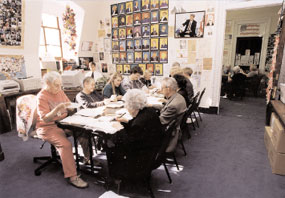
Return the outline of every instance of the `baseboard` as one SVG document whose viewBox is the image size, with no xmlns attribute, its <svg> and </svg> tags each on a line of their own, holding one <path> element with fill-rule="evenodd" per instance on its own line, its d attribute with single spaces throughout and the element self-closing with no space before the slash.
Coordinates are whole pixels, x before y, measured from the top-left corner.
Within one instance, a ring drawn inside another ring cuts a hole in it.
<svg viewBox="0 0 285 198">
<path fill-rule="evenodd" d="M 218 114 L 218 107 L 211 107 L 207 108 L 199 107 L 200 112 L 206 113 L 209 114 Z"/>
</svg>

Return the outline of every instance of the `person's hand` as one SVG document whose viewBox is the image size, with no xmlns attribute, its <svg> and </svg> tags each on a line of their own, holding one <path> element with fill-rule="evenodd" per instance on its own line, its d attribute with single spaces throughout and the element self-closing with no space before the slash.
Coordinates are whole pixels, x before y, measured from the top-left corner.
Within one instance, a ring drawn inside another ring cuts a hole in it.
<svg viewBox="0 0 285 198">
<path fill-rule="evenodd" d="M 72 103 L 68 102 L 64 102 L 66 103 L 62 103 L 56 106 L 57 113 L 59 111 L 61 111 L 67 109 L 67 107 Z"/>
<path fill-rule="evenodd" d="M 117 96 L 116 95 L 112 95 L 110 98 L 111 101 L 116 102 L 117 100 Z"/>
<path fill-rule="evenodd" d="M 122 97 L 122 95 L 119 95 L 115 98 L 118 100 L 122 100 L 123 95 Z"/>
<path fill-rule="evenodd" d="M 115 120 L 121 122 L 128 123 L 128 120 L 127 119 L 122 117 L 114 118 L 117 119 Z"/>
</svg>

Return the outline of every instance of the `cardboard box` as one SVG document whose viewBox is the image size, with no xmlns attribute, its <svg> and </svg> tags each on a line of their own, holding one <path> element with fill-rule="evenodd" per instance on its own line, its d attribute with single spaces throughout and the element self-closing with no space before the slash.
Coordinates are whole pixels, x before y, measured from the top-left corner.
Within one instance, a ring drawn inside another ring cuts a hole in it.
<svg viewBox="0 0 285 198">
<path fill-rule="evenodd" d="M 280 153 L 285 153 L 285 134 L 284 129 L 277 116 L 275 113 L 272 113 L 271 117 L 271 121 L 272 139 L 273 145 L 276 151 Z"/>
<path fill-rule="evenodd" d="M 275 150 L 272 141 L 272 133 L 270 127 L 265 127 L 265 133 L 264 137 L 265 145 L 267 149 L 268 153 L 268 158 L 271 166 L 272 172 L 272 173 L 281 175 L 285 175 L 285 154 L 279 153 Z"/>
</svg>

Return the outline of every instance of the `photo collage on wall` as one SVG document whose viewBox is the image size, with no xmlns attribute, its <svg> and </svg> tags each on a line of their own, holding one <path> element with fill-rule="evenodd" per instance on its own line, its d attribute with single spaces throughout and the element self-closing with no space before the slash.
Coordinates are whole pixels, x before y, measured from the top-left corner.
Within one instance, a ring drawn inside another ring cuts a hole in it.
<svg viewBox="0 0 285 198">
<path fill-rule="evenodd" d="M 129 74 L 131 68 L 137 65 L 141 67 L 144 72 L 147 69 L 151 71 L 153 75 L 163 75 L 163 63 L 168 63 L 168 26 L 169 12 L 168 10 L 169 4 L 168 0 L 134 0 L 130 1 L 111 5 L 112 37 L 112 62 L 117 65 L 117 71 L 123 74 Z"/>
</svg>

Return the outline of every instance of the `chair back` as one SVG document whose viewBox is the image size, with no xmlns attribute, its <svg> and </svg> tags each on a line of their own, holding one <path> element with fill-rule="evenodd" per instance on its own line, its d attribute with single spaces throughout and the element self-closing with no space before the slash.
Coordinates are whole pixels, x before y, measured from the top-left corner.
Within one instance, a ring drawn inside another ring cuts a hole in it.
<svg viewBox="0 0 285 198">
<path fill-rule="evenodd" d="M 192 99 L 190 103 L 191 104 L 192 104 L 194 109 L 197 109 L 198 107 L 198 98 L 200 94 L 200 92 L 197 92 L 196 94 Z"/>
<path fill-rule="evenodd" d="M 152 164 L 152 170 L 156 169 L 157 168 L 163 163 L 165 158 L 165 154 L 166 150 L 170 143 L 173 136 L 172 137 L 173 132 L 177 129 L 176 128 L 177 123 L 176 125 L 177 120 L 175 119 L 176 120 L 172 120 L 166 127 L 164 132 L 164 136 L 161 143 L 160 149 L 158 151 Z"/>
<path fill-rule="evenodd" d="M 197 101 L 198 107 L 199 107 L 201 100 L 205 92 L 206 88 L 204 88 L 201 93 L 199 97 L 198 102 Z"/>
<path fill-rule="evenodd" d="M 29 132 L 33 131 L 35 127 L 37 115 L 36 107 L 37 108 L 36 96 L 34 95 L 28 94 L 30 95 L 26 95 L 19 97 L 16 101 L 16 120 L 18 135 L 20 137 L 25 141 L 28 140 L 29 134 Z"/>
<path fill-rule="evenodd" d="M 181 130 L 185 129 L 187 125 L 187 120 L 194 110 L 194 107 L 196 107 L 192 104 L 190 104 L 187 108 L 187 109 L 182 119 L 180 126 Z"/>
</svg>

